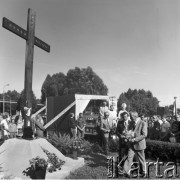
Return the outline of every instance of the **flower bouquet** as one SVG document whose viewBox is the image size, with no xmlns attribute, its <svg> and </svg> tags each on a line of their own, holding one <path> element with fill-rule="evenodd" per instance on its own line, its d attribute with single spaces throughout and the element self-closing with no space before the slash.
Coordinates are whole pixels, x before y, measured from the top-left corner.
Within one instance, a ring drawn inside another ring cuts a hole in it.
<svg viewBox="0 0 180 180">
<path fill-rule="evenodd" d="M 122 134 L 124 134 L 124 140 L 127 144 L 128 142 L 128 146 L 131 142 L 131 141 L 134 137 L 134 131 L 130 130 L 128 131 L 126 131 Z"/>
<path fill-rule="evenodd" d="M 47 161 L 43 158 L 40 158 L 38 155 L 37 157 L 32 159 L 29 161 L 31 166 L 33 169 L 35 173 L 36 177 L 36 179 L 45 179 L 47 165 L 48 165 Z"/>
</svg>

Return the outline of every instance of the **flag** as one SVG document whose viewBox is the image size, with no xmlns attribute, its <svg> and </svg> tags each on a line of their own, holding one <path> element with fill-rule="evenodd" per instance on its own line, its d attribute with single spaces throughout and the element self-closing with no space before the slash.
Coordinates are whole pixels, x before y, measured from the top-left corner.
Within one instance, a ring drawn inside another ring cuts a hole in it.
<svg viewBox="0 0 180 180">
<path fill-rule="evenodd" d="M 175 99 L 173 106 L 173 117 L 175 117 L 176 119 L 177 115 L 177 110 L 176 105 L 176 101 Z"/>
</svg>

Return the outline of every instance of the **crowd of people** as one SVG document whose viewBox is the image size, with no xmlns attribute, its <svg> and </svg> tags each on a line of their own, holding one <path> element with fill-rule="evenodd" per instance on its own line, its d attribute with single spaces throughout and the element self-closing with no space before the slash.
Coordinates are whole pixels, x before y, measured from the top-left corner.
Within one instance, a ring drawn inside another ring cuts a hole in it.
<svg viewBox="0 0 180 180">
<path fill-rule="evenodd" d="M 22 138 L 23 134 L 24 124 L 24 120 L 22 116 L 18 110 L 14 116 L 10 116 L 7 112 L 0 114 L 0 141 L 3 142 L 8 139 L 13 138 Z M 31 119 L 33 134 L 34 137 L 44 137 L 45 133 L 45 130 L 43 126 L 44 125 L 44 121 L 41 115 L 38 114 L 38 115 L 32 117 Z"/>
<path fill-rule="evenodd" d="M 111 133 L 115 128 L 115 133 L 119 138 L 119 158 L 121 161 L 121 169 L 124 175 L 128 177 L 130 176 L 129 171 L 133 162 L 139 162 L 139 173 L 140 177 L 145 177 L 145 155 L 144 151 L 146 148 L 146 139 L 174 142 L 180 142 L 180 116 L 175 119 L 169 118 L 165 116 L 162 117 L 155 115 L 151 117 L 145 117 L 143 114 L 139 115 L 136 111 L 128 112 L 126 109 L 126 105 L 124 102 L 122 105 L 122 109 L 120 110 L 116 119 L 110 120 L 109 116 L 111 111 L 107 107 L 105 102 L 101 108 L 100 106 L 100 129 L 102 133 L 102 137 L 104 144 L 104 149 L 107 155 L 108 153 L 108 142 L 111 137 Z"/>
<path fill-rule="evenodd" d="M 171 119 L 164 116 L 162 117 L 155 115 L 151 117 L 145 117 L 143 114 L 139 115 L 136 111 L 128 112 L 126 109 L 126 105 L 124 102 L 121 109 L 118 113 L 114 111 L 114 107 L 112 104 L 109 109 L 106 101 L 104 101 L 99 109 L 99 120 L 97 126 L 98 138 L 102 144 L 103 147 L 106 154 L 110 153 L 109 152 L 109 141 L 115 134 L 119 140 L 119 158 L 122 162 L 121 167 L 124 174 L 129 177 L 130 174 L 128 174 L 131 167 L 133 161 L 139 162 L 139 172 L 142 178 L 145 174 L 145 156 L 144 151 L 146 147 L 146 139 L 166 141 L 173 142 L 180 142 L 180 117 L 177 116 L 176 119 Z M 0 114 L 0 138 L 2 142 L 8 139 L 17 137 L 21 138 L 23 135 L 24 121 L 22 117 L 18 111 L 15 116 L 9 116 L 9 113 Z M 65 134 L 69 134 L 71 138 L 72 137 L 84 138 L 85 132 L 86 123 L 83 117 L 83 113 L 80 113 L 76 121 L 75 118 L 75 114 L 71 112 L 68 116 L 66 121 L 67 127 L 64 131 Z M 45 133 L 44 125 L 44 121 L 40 114 L 35 116 L 31 116 L 31 125 L 33 132 L 34 137 L 44 137 Z"/>
<path fill-rule="evenodd" d="M 159 116 L 154 115 L 154 116 L 150 118 L 145 118 L 143 115 L 142 119 L 147 123 L 148 131 L 148 139 L 155 140 L 157 140 L 169 142 L 175 142 L 179 143 L 180 141 L 180 118 L 179 116 L 175 117 L 174 118 L 170 117 L 163 116 L 162 118 Z"/>
</svg>

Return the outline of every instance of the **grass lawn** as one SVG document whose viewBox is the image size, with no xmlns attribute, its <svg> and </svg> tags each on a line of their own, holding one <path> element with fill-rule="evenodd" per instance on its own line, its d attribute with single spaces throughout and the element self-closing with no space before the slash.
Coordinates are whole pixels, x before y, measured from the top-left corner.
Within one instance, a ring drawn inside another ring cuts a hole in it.
<svg viewBox="0 0 180 180">
<path fill-rule="evenodd" d="M 107 179 L 107 159 L 105 155 L 101 154 L 98 154 L 92 153 L 88 155 L 81 155 L 85 160 L 85 165 L 82 167 L 78 169 L 71 173 L 70 174 L 66 179 Z"/>
<path fill-rule="evenodd" d="M 94 153 L 86 155 L 81 155 L 85 160 L 85 165 L 71 173 L 70 174 L 66 179 L 109 179 L 107 176 L 107 159 L 105 155 L 99 153 L 97 154 Z M 157 179 L 156 174 L 156 167 L 154 166 L 150 166 L 149 180 L 150 179 Z M 167 167 L 165 162 L 165 164 L 164 166 L 160 166 L 160 174 L 164 175 L 164 170 L 166 170 L 168 168 L 172 167 L 172 165 Z M 179 174 L 179 177 L 177 177 L 179 180 L 180 176 L 180 166 L 178 163 L 177 170 L 177 174 Z M 116 156 L 117 156 L 117 153 L 113 153 L 109 155 Z M 123 177 L 119 176 L 118 179 L 122 179 Z M 168 173 L 172 175 L 172 171 Z M 151 160 L 151 162 L 157 162 Z M 165 178 L 165 176 L 162 177 Z M 136 178 L 139 179 L 141 178 Z M 148 161 L 147 159 L 146 161 Z M 162 179 L 161 177 L 160 179 Z M 150 160 L 149 161 L 150 163 Z"/>
</svg>

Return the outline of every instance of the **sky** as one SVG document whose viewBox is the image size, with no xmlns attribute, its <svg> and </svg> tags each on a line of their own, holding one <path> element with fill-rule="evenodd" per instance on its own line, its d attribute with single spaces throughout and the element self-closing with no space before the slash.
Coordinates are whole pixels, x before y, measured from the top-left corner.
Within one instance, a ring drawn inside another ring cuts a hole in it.
<svg viewBox="0 0 180 180">
<path fill-rule="evenodd" d="M 66 74 L 68 70 L 76 67 L 85 68 L 89 66 L 103 79 L 109 90 L 109 96 L 114 95 L 118 98 L 121 93 L 126 92 L 129 88 L 150 90 L 159 101 L 161 106 L 169 105 L 173 103 L 175 95 L 177 98 L 177 107 L 180 107 L 180 14 L 180 0 L 81 0 L 0 0 L 0 19 L 6 17 L 26 30 L 27 24 L 27 11 L 29 7 L 36 12 L 36 22 L 35 35 L 51 46 L 51 52 L 48 53 L 37 47 L 34 48 L 33 77 L 33 91 L 38 99 L 41 95 L 41 87 L 48 73 L 52 75 L 59 72 Z M 25 40 L 1 27 L 0 28 L 0 93 L 3 93 L 3 87 L 7 84 L 5 91 L 14 89 L 20 92 L 24 87 L 25 52 L 26 46 Z"/>
</svg>

